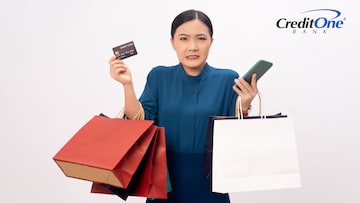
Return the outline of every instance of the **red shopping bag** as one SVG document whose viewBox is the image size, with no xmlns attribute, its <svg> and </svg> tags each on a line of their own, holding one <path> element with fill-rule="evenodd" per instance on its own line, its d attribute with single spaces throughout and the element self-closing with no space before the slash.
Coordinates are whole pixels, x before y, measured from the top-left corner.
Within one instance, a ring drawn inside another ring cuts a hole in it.
<svg viewBox="0 0 360 203">
<path fill-rule="evenodd" d="M 139 167 L 134 175 L 132 180 L 130 183 L 128 188 L 121 188 L 109 185 L 94 182 L 92 186 L 91 191 L 93 193 L 115 194 L 125 200 L 126 200 L 128 196 L 140 196 L 152 198 L 165 199 L 167 198 L 167 191 L 168 187 L 166 159 L 166 148 L 165 133 L 165 129 L 159 127 L 147 152 Z"/>
<path fill-rule="evenodd" d="M 117 187 L 126 188 L 130 182 L 134 174 L 150 145 L 151 141 L 155 135 L 158 127 L 153 125 L 153 121 L 145 120 L 128 120 L 116 118 L 110 118 L 103 116 L 95 116 L 81 128 L 60 150 L 53 158 L 66 176 L 101 183 L 112 185 Z"/>
<path fill-rule="evenodd" d="M 148 196 L 148 197 L 155 198 L 167 198 L 167 193 L 169 188 L 171 188 L 170 183 L 168 179 L 167 173 L 168 173 L 167 169 L 166 148 L 165 129 L 163 128 L 159 128 L 155 151 L 155 155 L 154 153 L 155 158 L 153 162 L 153 167 L 151 172 L 150 185 Z"/>
</svg>

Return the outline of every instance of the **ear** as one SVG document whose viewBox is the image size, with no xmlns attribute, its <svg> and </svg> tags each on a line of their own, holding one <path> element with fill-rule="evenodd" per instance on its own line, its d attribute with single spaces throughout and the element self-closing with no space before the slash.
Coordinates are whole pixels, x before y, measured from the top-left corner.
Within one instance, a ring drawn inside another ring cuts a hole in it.
<svg viewBox="0 0 360 203">
<path fill-rule="evenodd" d="M 175 50 L 174 45 L 174 39 L 172 38 L 170 38 L 170 41 L 173 49 Z"/>
</svg>

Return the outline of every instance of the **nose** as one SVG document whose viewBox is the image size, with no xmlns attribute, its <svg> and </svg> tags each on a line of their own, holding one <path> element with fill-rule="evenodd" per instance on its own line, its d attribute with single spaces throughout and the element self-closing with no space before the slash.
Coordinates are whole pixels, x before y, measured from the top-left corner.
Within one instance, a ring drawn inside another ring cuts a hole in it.
<svg viewBox="0 0 360 203">
<path fill-rule="evenodd" d="M 189 46 L 189 50 L 193 51 L 197 51 L 198 49 L 198 45 L 196 41 L 197 40 L 190 40 Z"/>
</svg>

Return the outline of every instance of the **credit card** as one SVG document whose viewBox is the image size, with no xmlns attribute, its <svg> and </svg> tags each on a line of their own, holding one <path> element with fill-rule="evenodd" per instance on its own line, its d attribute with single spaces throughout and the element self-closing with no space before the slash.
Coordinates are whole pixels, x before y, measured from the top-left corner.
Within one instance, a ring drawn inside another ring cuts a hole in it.
<svg viewBox="0 0 360 203">
<path fill-rule="evenodd" d="M 136 49 L 133 41 L 126 43 L 119 46 L 113 48 L 114 55 L 116 56 L 116 59 L 121 59 L 121 60 L 135 55 L 137 54 L 137 50 Z"/>
</svg>

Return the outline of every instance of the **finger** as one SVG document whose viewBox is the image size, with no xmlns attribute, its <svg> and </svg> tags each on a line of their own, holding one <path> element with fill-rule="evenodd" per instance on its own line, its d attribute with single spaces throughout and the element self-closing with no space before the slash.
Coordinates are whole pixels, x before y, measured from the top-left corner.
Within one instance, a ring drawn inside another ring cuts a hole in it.
<svg viewBox="0 0 360 203">
<path fill-rule="evenodd" d="M 238 81 L 236 81 L 236 82 L 233 86 L 233 90 L 240 96 L 243 98 L 247 97 L 247 94 L 250 94 L 244 89 L 246 89 L 243 84 Z"/>
<path fill-rule="evenodd" d="M 240 79 L 234 79 L 234 84 L 235 82 L 234 86 L 236 89 L 234 90 L 238 90 L 241 91 L 242 89 L 242 87 L 240 86 L 242 86 L 239 80 Z"/>
<path fill-rule="evenodd" d="M 123 61 L 115 60 L 111 62 L 110 66 L 110 70 L 113 71 L 119 71 L 117 70 L 121 68 L 123 72 L 125 68 L 125 71 L 127 67 L 126 65 Z"/>
<path fill-rule="evenodd" d="M 110 65 L 117 64 L 124 64 L 124 61 L 119 59 L 115 59 L 117 58 L 114 56 L 113 56 L 109 59 L 109 63 Z"/>
<path fill-rule="evenodd" d="M 124 64 L 114 64 L 111 69 L 115 72 L 118 73 L 122 73 L 127 71 L 128 67 Z"/>
<path fill-rule="evenodd" d="M 242 98 L 245 98 L 246 96 L 246 94 L 238 87 L 240 86 L 234 85 L 233 84 L 233 89 L 238 95 L 239 96 Z"/>
<path fill-rule="evenodd" d="M 251 86 L 256 86 L 257 81 L 256 74 L 255 72 L 252 76 L 251 82 Z"/>
<path fill-rule="evenodd" d="M 127 71 L 127 67 L 126 66 L 122 66 L 118 68 L 118 72 L 121 73 L 123 73 Z"/>
<path fill-rule="evenodd" d="M 233 88 L 234 91 L 238 94 L 242 94 L 241 90 L 238 85 L 234 84 L 232 88 Z"/>
<path fill-rule="evenodd" d="M 252 76 L 251 82 L 251 86 L 254 92 L 254 94 L 257 94 L 258 90 L 257 85 L 257 79 L 256 74 L 255 72 Z"/>
<path fill-rule="evenodd" d="M 117 57 L 113 56 L 109 59 L 109 64 L 111 64 L 116 58 Z"/>
<path fill-rule="evenodd" d="M 235 83 L 239 86 L 242 92 L 245 93 L 249 92 L 251 88 L 250 84 L 247 83 L 243 78 L 239 77 L 238 79 L 235 79 Z"/>
</svg>

